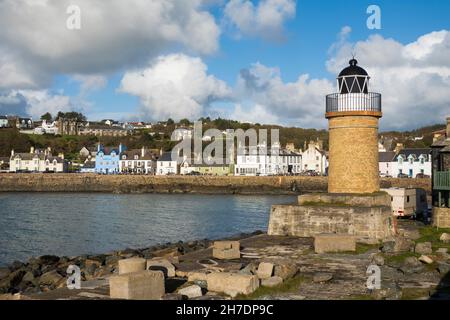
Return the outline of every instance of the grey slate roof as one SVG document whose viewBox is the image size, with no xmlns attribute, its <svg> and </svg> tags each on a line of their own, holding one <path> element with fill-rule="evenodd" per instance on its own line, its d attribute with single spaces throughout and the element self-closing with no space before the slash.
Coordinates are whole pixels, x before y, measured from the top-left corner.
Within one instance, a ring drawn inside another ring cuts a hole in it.
<svg viewBox="0 0 450 320">
<path fill-rule="evenodd" d="M 395 152 L 379 152 L 379 162 L 389 162 L 393 161 L 394 158 L 396 154 Z"/>
<path fill-rule="evenodd" d="M 410 155 L 416 156 L 415 157 L 415 159 L 417 159 L 422 155 L 427 155 L 427 156 L 431 154 L 431 148 L 407 148 L 397 152 L 399 153 L 395 156 L 394 161 L 397 161 L 399 156 L 401 155 L 406 159 L 408 159 Z"/>
</svg>

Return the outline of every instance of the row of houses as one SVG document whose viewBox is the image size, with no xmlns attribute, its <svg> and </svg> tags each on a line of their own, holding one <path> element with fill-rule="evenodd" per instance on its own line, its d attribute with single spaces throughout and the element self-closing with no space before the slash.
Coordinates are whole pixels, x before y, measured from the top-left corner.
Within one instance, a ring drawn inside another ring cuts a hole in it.
<svg viewBox="0 0 450 320">
<path fill-rule="evenodd" d="M 397 151 L 387 152 L 379 152 L 379 167 L 380 175 L 384 177 L 407 177 L 411 178 L 422 177 L 431 177 L 432 171 L 432 163 L 431 148 L 405 148 Z"/>
</svg>

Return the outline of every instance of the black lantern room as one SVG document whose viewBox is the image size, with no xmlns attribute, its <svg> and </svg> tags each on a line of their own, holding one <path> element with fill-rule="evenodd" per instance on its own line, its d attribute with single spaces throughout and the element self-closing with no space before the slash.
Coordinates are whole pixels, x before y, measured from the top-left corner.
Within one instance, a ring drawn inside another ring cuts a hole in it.
<svg viewBox="0 0 450 320">
<path fill-rule="evenodd" d="M 338 83 L 339 92 L 342 94 L 355 93 L 361 93 L 368 94 L 368 87 L 370 78 L 367 72 L 362 68 L 358 66 L 358 62 L 355 58 L 349 61 L 350 66 L 349 66 L 342 70 L 337 79 Z"/>
</svg>

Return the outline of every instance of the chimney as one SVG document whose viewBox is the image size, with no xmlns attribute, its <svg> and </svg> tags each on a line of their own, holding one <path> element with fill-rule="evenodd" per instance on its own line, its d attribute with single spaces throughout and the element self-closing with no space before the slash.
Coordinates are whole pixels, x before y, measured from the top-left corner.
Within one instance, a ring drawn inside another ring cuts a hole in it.
<svg viewBox="0 0 450 320">
<path fill-rule="evenodd" d="M 447 119 L 447 123 L 446 132 L 447 139 L 450 139 L 450 117 L 447 117 L 446 121 Z"/>
<path fill-rule="evenodd" d="M 163 154 L 163 149 L 161 147 L 160 152 L 160 156 L 164 155 Z"/>
<path fill-rule="evenodd" d="M 397 153 L 402 150 L 404 149 L 404 144 L 402 143 L 397 143 L 396 147 L 394 151 Z"/>
<path fill-rule="evenodd" d="M 144 145 L 141 150 L 141 157 L 145 157 L 145 152 L 146 154 L 145 150 L 146 152 Z"/>
<path fill-rule="evenodd" d="M 35 152 L 35 148 L 32 146 L 30 149 L 30 154 L 34 154 Z"/>
<path fill-rule="evenodd" d="M 15 152 L 13 148 L 11 151 L 11 156 L 14 156 L 15 154 Z"/>
<path fill-rule="evenodd" d="M 63 153 L 59 153 L 58 156 L 60 158 L 64 160 L 64 154 Z"/>
</svg>

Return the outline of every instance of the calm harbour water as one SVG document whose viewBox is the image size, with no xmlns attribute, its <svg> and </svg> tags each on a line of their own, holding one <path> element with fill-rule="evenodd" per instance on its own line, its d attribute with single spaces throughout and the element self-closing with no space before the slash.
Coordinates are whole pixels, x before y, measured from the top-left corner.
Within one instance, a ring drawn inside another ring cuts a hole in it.
<svg viewBox="0 0 450 320">
<path fill-rule="evenodd" d="M 25 193 L 0 193 L 0 265 L 5 265 L 16 260 L 25 261 L 30 258 L 46 254 L 72 256 L 86 254 L 98 254 L 128 248 L 143 248 L 159 243 L 185 241 L 207 238 L 214 239 L 259 230 L 266 231 L 271 205 L 295 202 L 295 198 L 291 196 L 248 196 L 226 195 L 157 195 L 153 194 L 133 195 L 93 194 Z"/>
</svg>

